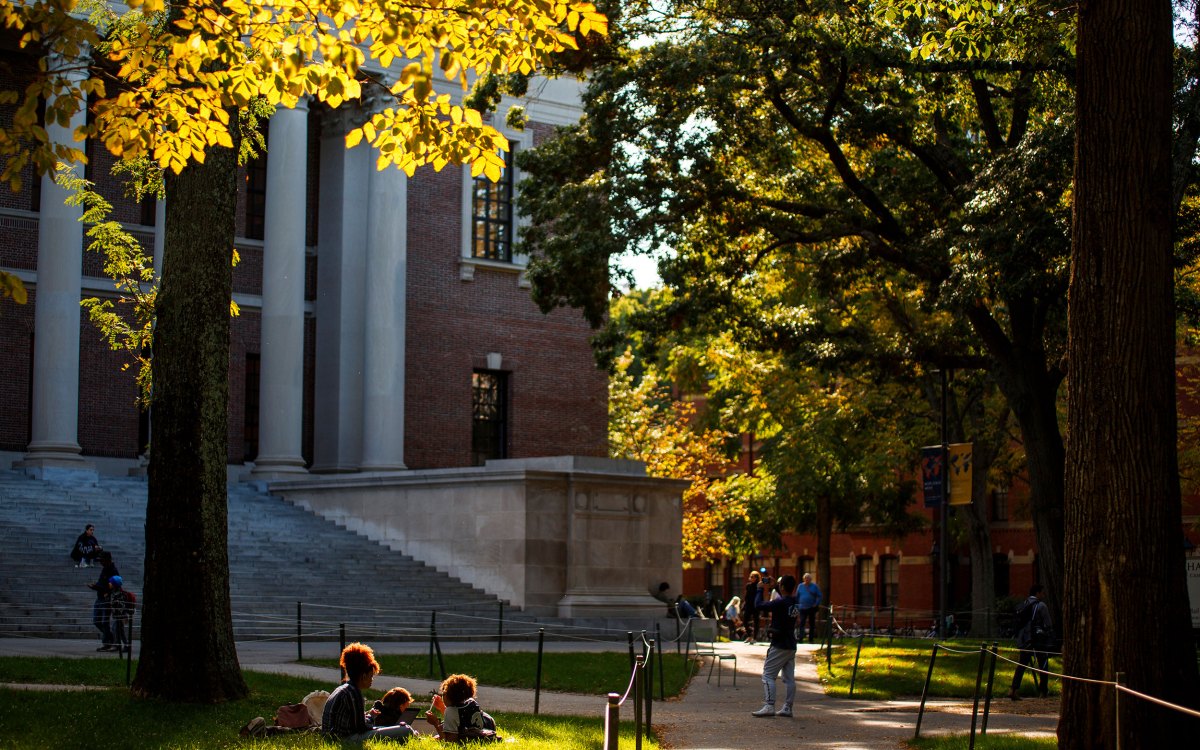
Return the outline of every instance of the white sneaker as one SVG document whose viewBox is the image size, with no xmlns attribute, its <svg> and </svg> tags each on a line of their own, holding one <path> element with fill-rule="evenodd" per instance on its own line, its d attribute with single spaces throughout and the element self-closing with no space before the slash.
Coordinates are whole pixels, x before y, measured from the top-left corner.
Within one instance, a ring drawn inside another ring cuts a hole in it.
<svg viewBox="0 0 1200 750">
<path fill-rule="evenodd" d="M 776 716 L 789 718 L 793 717 L 792 704 L 784 704 L 782 708 L 774 714 Z"/>
<path fill-rule="evenodd" d="M 759 710 L 752 712 L 752 716 L 763 718 L 766 717 L 772 717 L 776 715 L 773 704 L 765 703 Z"/>
</svg>

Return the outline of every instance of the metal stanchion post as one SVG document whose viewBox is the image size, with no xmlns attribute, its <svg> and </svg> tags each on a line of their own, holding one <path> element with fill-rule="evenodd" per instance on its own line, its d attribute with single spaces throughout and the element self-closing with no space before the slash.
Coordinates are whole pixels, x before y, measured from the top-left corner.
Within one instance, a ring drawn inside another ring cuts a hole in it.
<svg viewBox="0 0 1200 750">
<path fill-rule="evenodd" d="M 914 739 L 920 736 L 919 735 L 928 693 L 928 688 L 931 680 L 939 644 L 935 641 L 925 683 L 923 687 L 921 701 L 914 735 Z"/>
<path fill-rule="evenodd" d="M 628 651 L 630 671 L 632 672 L 635 664 L 635 658 L 633 642 L 633 635 L 632 631 L 627 631 Z"/>
<path fill-rule="evenodd" d="M 648 646 L 643 669 L 645 679 L 643 692 L 645 704 L 645 738 L 650 739 L 652 719 L 653 685 L 653 656 L 654 644 L 650 643 Z"/>
<path fill-rule="evenodd" d="M 534 714 L 538 715 L 540 707 L 540 693 L 542 677 L 545 629 L 543 627 L 539 629 L 537 660 L 536 662 Z"/>
<path fill-rule="evenodd" d="M 1124 673 L 1118 670 L 1115 674 L 1115 680 L 1117 687 L 1115 688 L 1114 703 L 1115 729 L 1115 746 L 1116 750 L 1120 750 L 1121 746 L 1120 713 L 1120 690 L 1119 688 L 1122 684 Z"/>
<path fill-rule="evenodd" d="M 851 682 L 849 689 L 849 697 L 853 697 L 854 689 L 863 640 L 864 640 L 865 634 L 860 634 L 858 637 L 858 643 L 856 651 L 856 656 L 853 669 Z"/>
<path fill-rule="evenodd" d="M 616 693 L 608 693 L 605 715 L 604 734 L 604 750 L 619 750 L 619 721 L 620 695 Z"/>
<path fill-rule="evenodd" d="M 636 750 L 641 750 L 642 744 L 642 721 L 641 684 L 643 660 L 642 656 L 638 655 L 635 660 L 635 664 L 632 677 L 633 697 L 635 719 L 634 723 L 635 733 L 635 746 Z"/>
<path fill-rule="evenodd" d="M 660 625 L 656 622 L 655 626 L 656 642 L 658 645 L 657 652 L 660 695 L 660 700 L 665 700 L 664 671 L 662 654 L 663 650 L 661 646 L 662 642 Z"/>
<path fill-rule="evenodd" d="M 995 671 L 998 653 L 998 642 L 993 642 L 991 650 L 991 656 L 984 708 L 982 724 L 980 734 L 986 735 L 988 721 L 993 690 Z"/>
<path fill-rule="evenodd" d="M 504 628 L 503 624 L 504 610 L 504 604 L 502 600 L 499 603 L 499 624 L 498 629 L 497 652 L 502 654 L 503 636 Z"/>
<path fill-rule="evenodd" d="M 126 648 L 126 682 L 127 688 L 131 683 L 132 657 L 133 621 L 134 614 L 136 613 L 136 607 L 131 613 L 127 623 L 127 629 L 125 642 Z"/>
<path fill-rule="evenodd" d="M 302 601 L 296 601 L 296 628 L 297 661 L 303 661 L 302 642 Z"/>
<path fill-rule="evenodd" d="M 981 685 L 987 652 L 986 644 L 981 644 L 979 660 L 977 671 L 977 676 L 974 694 L 969 750 L 973 750 L 975 743 L 976 729 Z"/>
<path fill-rule="evenodd" d="M 430 632 L 429 647 L 428 670 L 428 675 L 431 679 L 434 675 L 434 646 L 436 623 L 436 610 L 431 610 Z"/>
</svg>

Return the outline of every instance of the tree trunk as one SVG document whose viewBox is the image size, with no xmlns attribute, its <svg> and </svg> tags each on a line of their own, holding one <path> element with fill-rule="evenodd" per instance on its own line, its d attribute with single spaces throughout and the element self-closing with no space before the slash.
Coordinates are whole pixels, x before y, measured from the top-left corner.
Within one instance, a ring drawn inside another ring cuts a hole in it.
<svg viewBox="0 0 1200 750">
<path fill-rule="evenodd" d="M 995 452 L 976 439 L 972 453 L 972 504 L 958 507 L 966 520 L 968 543 L 971 562 L 971 603 L 972 613 L 970 633 L 972 637 L 990 639 L 996 635 L 994 606 L 995 600 L 995 582 L 993 554 L 987 512 L 987 502 L 988 488 L 987 475 L 995 456 Z"/>
<path fill-rule="evenodd" d="M 1019 425 L 1025 450 L 1030 489 L 1029 506 L 1039 553 L 1040 582 L 1046 587 L 1047 603 L 1057 619 L 1062 610 L 1064 538 L 1063 486 L 1065 450 L 1058 421 L 1057 394 L 1062 379 L 1047 367 L 1046 354 L 1041 340 L 1042 330 L 1036 328 L 1026 331 L 1014 328 L 1011 346 L 1002 351 L 991 350 L 998 362 L 992 373 Z"/>
<path fill-rule="evenodd" d="M 830 498 L 826 495 L 821 495 L 816 500 L 817 570 L 818 585 L 821 589 L 823 596 L 822 606 L 827 606 L 833 602 L 833 592 L 831 582 L 831 571 L 830 556 L 833 521 L 833 516 Z"/>
<path fill-rule="evenodd" d="M 226 474 L 229 331 L 236 190 L 236 153 L 230 149 L 211 148 L 204 164 L 192 164 L 176 177 L 168 175 L 165 249 L 154 339 L 151 452 L 146 527 L 146 551 L 141 653 L 133 690 L 136 695 L 210 704 L 244 697 L 248 691 L 241 674 L 234 643 L 229 593 Z"/>
<path fill-rule="evenodd" d="M 1163 0 L 1110 0 L 1079 5 L 1077 114 L 1072 266 L 1069 299 L 1068 447 L 1066 469 L 1066 562 L 1064 671 L 1072 675 L 1111 682 L 1119 671 L 1130 688 L 1166 700 L 1196 707 L 1200 690 L 1186 594 L 1176 443 L 1171 177 L 1172 31 L 1171 4 Z M 1197 734 L 1197 720 L 1124 693 L 1119 697 L 1111 686 L 1066 681 L 1058 736 L 1062 748 L 1168 748 Z"/>
</svg>

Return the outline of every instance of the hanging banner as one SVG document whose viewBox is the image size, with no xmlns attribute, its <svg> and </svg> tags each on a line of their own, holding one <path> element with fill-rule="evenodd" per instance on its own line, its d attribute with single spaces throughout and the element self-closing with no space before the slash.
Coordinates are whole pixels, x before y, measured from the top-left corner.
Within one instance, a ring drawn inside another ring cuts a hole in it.
<svg viewBox="0 0 1200 750">
<path fill-rule="evenodd" d="M 921 463 L 925 508 L 939 507 L 943 500 L 944 475 L 942 450 L 942 446 L 929 446 L 921 448 Z"/>
<path fill-rule="evenodd" d="M 949 505 L 969 505 L 972 501 L 972 458 L 973 444 L 968 442 L 963 444 L 950 444 L 949 449 L 949 472 L 950 482 Z"/>
</svg>

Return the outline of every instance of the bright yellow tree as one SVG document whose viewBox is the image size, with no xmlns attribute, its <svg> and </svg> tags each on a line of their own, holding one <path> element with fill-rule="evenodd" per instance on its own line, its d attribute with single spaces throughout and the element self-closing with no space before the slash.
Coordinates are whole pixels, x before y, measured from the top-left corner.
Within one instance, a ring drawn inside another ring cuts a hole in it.
<svg viewBox="0 0 1200 750">
<path fill-rule="evenodd" d="M 0 0 L 1 33 L 38 56 L 40 71 L 23 91 L 0 91 L 0 102 L 16 109 L 10 125 L 0 129 L 0 176 L 16 188 L 23 169 L 49 174 L 58 163 L 84 161 L 77 144 L 53 142 L 47 126 L 69 127 L 86 102 L 91 118 L 72 132 L 76 143 L 90 137 L 126 162 L 148 160 L 166 172 L 167 209 L 161 283 L 154 300 L 152 452 L 149 469 L 141 653 L 133 694 L 208 704 L 246 695 L 234 647 L 228 583 L 226 492 L 226 424 L 228 347 L 238 111 L 261 105 L 291 107 L 306 96 L 335 109 L 349 102 L 362 103 L 363 121 L 347 135 L 348 147 L 367 140 L 379 151 L 377 166 L 400 168 L 410 175 L 421 165 L 470 164 L 471 174 L 499 178 L 506 141 L 478 110 L 456 104 L 448 93 L 434 91 L 435 72 L 462 88 L 479 75 L 529 74 L 588 35 L 607 33 L 606 21 L 590 3 L 565 0 L 187 0 L 166 6 L 162 0 L 128 0 L 128 12 L 118 15 L 99 0 Z M 24 291 L 12 276 L 0 276 L 0 289 L 19 300 Z"/>
<path fill-rule="evenodd" d="M 11 128 L 0 130 L 0 155 L 7 158 L 1 178 L 18 185 L 21 169 L 31 161 L 44 174 L 60 159 L 82 160 L 82 153 L 68 145 L 51 143 L 38 117 L 39 99 L 46 102 L 45 121 L 66 125 L 90 95 L 94 121 L 76 132 L 77 139 L 92 135 L 121 158 L 151 157 L 163 168 L 178 172 L 191 160 L 202 162 L 207 148 L 232 144 L 230 109 L 244 107 L 255 97 L 290 107 L 305 95 L 334 107 L 369 96 L 380 96 L 385 104 L 347 137 L 349 146 L 366 139 L 380 150 L 379 165 L 393 164 L 410 174 L 423 164 L 470 163 L 473 174 L 498 178 L 503 162 L 496 151 L 508 148 L 505 139 L 474 110 L 454 104 L 449 94 L 434 90 L 435 70 L 464 88 L 473 76 L 512 73 L 530 74 L 554 54 L 577 47 L 577 39 L 607 32 L 607 20 L 590 3 L 567 0 L 235 0 L 202 0 L 172 6 L 168 21 L 163 0 L 128 0 L 131 12 L 118 20 L 104 13 L 91 13 L 76 0 L 0 1 L 0 24 L 19 35 L 20 46 L 49 52 L 41 60 L 42 74 L 23 91 L 0 91 L 0 103 L 20 103 Z"/>
</svg>

